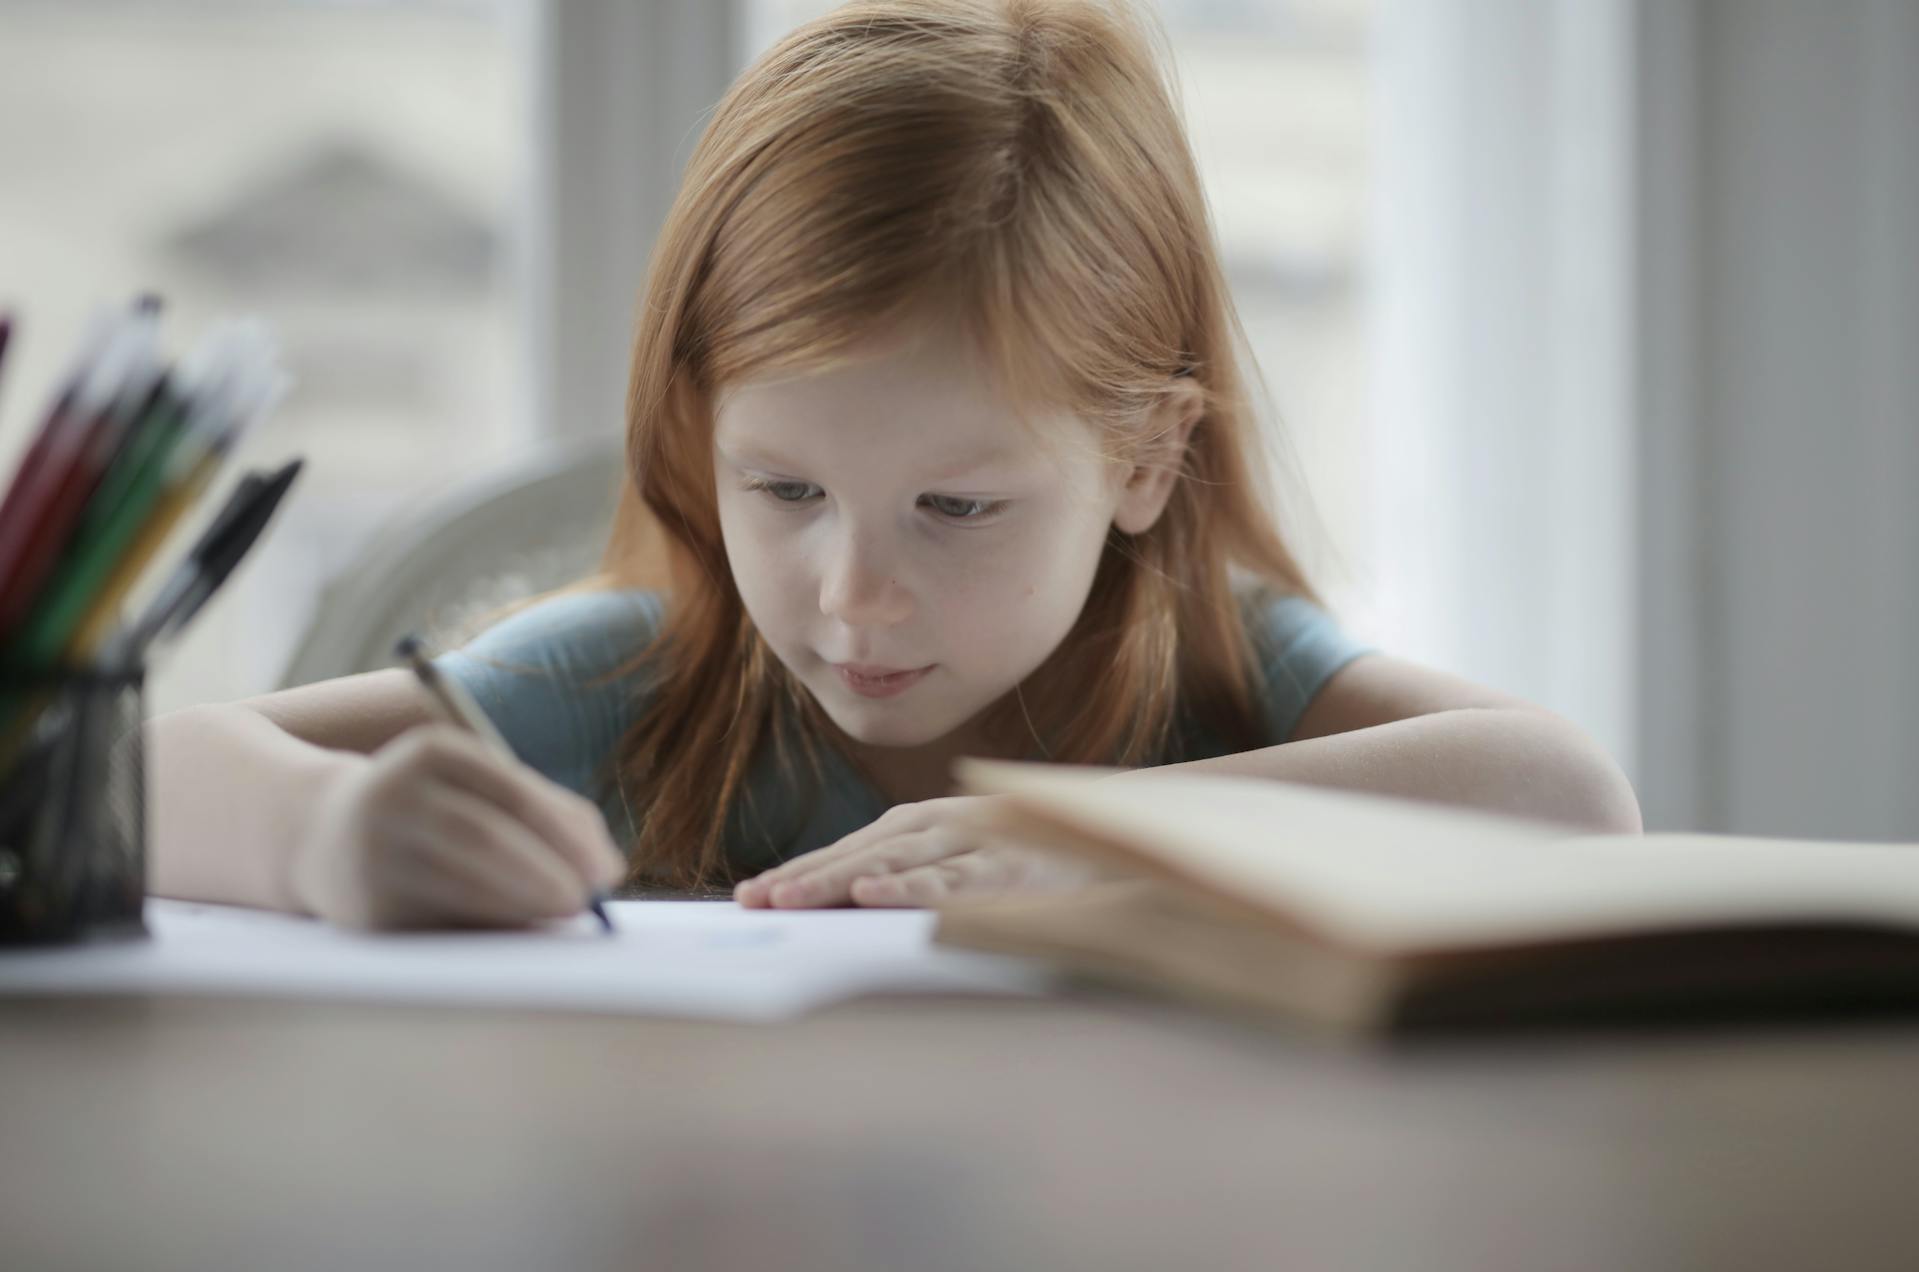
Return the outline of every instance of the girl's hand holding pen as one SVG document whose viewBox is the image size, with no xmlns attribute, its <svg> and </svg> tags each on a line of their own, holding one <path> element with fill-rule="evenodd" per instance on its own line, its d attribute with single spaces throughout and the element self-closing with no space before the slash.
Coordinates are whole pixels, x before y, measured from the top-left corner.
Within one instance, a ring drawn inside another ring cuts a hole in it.
<svg viewBox="0 0 1919 1272">
<path fill-rule="evenodd" d="M 341 925 L 366 929 L 453 926 L 513 927 L 579 914 L 589 892 L 616 883 L 626 865 L 609 837 L 602 815 L 590 801 L 517 762 L 501 759 L 480 738 L 448 724 L 412 728 L 335 778 L 321 796 L 291 861 L 289 885 L 300 904 L 315 915 Z"/>
</svg>

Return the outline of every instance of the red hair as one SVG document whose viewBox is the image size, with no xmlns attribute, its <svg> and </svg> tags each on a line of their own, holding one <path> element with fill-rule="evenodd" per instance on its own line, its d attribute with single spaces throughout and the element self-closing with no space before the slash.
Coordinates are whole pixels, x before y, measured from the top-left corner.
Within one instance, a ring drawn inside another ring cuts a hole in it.
<svg viewBox="0 0 1919 1272">
<path fill-rule="evenodd" d="M 839 733 L 755 631 L 732 580 L 720 536 L 711 459 L 714 400 L 725 385 L 824 369 L 913 308 L 938 302 L 957 316 L 1012 400 L 1063 406 L 1095 427 L 1112 455 L 1140 447 L 1144 420 L 1178 377 L 1192 376 L 1204 398 L 1172 497 L 1154 526 L 1135 536 L 1112 531 L 1082 615 L 1052 657 L 987 715 L 988 733 L 1062 761 L 1139 766 L 1162 761 L 1176 728 L 1194 722 L 1239 747 L 1259 746 L 1252 661 L 1233 579 L 1245 574 L 1283 591 L 1314 597 L 1271 512 L 1262 434 L 1241 369 L 1242 342 L 1155 26 L 1126 3 L 1085 0 L 861 0 L 792 32 L 732 85 L 699 141 L 654 251 L 639 310 L 627 405 L 629 478 L 595 586 L 648 586 L 668 594 L 665 627 L 636 660 L 664 659 L 646 711 L 618 746 L 617 779 L 639 810 L 633 879 L 684 884 L 726 880 L 723 832 L 755 757 L 799 738 L 803 754 L 781 756 L 788 769 Z"/>
</svg>

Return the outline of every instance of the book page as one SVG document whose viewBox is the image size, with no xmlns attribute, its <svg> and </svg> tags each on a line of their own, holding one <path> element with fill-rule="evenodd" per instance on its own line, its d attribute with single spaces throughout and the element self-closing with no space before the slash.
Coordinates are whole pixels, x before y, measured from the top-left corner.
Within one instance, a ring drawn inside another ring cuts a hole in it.
<svg viewBox="0 0 1919 1272">
<path fill-rule="evenodd" d="M 1374 951 L 1408 953 L 1653 930 L 1780 921 L 1843 921 L 1919 927 L 1919 845 L 1814 841 L 1691 834 L 1593 837 L 1559 826 L 1428 804 L 1261 779 L 1168 773 L 1112 775 L 1110 770 L 1078 771 L 1066 766 L 967 760 L 960 765 L 961 785 L 971 793 L 1009 795 L 1014 806 L 1106 844 L 1086 847 L 1087 856 L 1181 879 L 1317 931 L 1325 938 Z"/>
</svg>

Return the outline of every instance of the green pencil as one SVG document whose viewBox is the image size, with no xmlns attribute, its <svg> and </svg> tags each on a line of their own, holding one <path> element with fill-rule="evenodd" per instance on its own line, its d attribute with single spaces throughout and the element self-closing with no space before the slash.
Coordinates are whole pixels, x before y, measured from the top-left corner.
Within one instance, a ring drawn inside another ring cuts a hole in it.
<svg viewBox="0 0 1919 1272">
<path fill-rule="evenodd" d="M 184 477 L 175 456 L 184 458 L 180 445 L 193 431 L 183 420 L 185 400 L 172 399 L 164 418 L 143 420 L 143 436 L 133 443 L 101 484 L 80 532 L 20 629 L 11 651 L 25 666 L 51 665 L 64 651 L 74 631 L 129 548 L 137 542 L 166 489 Z M 118 477 L 115 490 L 108 490 L 108 482 Z"/>
</svg>

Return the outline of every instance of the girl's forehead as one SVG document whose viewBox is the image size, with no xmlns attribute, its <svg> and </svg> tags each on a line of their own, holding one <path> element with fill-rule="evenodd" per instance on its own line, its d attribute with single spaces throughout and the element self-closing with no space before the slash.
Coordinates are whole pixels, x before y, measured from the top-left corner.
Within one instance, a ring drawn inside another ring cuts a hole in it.
<svg viewBox="0 0 1919 1272">
<path fill-rule="evenodd" d="M 929 356 L 923 349 L 883 353 L 806 374 L 764 378 L 729 386 L 716 396 L 715 443 L 726 452 L 907 446 L 947 467 L 1057 460 L 1062 453 L 1085 450 L 1093 435 L 1073 413 L 1057 407 L 1017 403 L 999 391 L 992 378 L 967 359 Z"/>
<path fill-rule="evenodd" d="M 877 334 L 822 359 L 821 364 L 798 371 L 773 371 L 723 387 L 716 400 L 723 415 L 729 407 L 744 407 L 750 415 L 756 404 L 770 404 L 786 411 L 803 410 L 845 411 L 871 404 L 896 407 L 903 402 L 916 402 L 960 416 L 1001 417 L 1013 409 L 976 353 L 953 331 L 914 323 L 892 333 Z"/>
<path fill-rule="evenodd" d="M 773 370 L 721 386 L 714 396 L 715 445 L 739 460 L 738 450 L 821 456 L 908 454 L 916 471 L 956 471 L 989 466 L 1075 468 L 1098 459 L 1103 449 L 1099 433 L 1071 408 L 1022 398 L 1011 391 L 951 306 L 929 299 L 873 326 L 803 370 Z"/>
<path fill-rule="evenodd" d="M 912 417 L 880 415 L 805 418 L 744 409 L 723 419 L 715 432 L 715 446 L 725 459 L 740 465 L 790 473 L 813 472 L 823 465 L 856 466 L 875 471 L 901 469 L 928 481 L 974 474 L 1055 471 L 1072 463 L 1075 453 L 1091 457 L 1091 446 L 1067 446 L 1052 432 L 1022 425 L 994 426 L 977 417 L 924 413 Z"/>
</svg>

